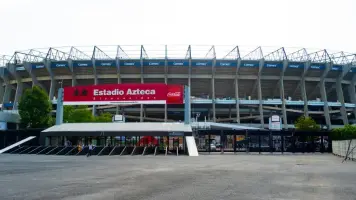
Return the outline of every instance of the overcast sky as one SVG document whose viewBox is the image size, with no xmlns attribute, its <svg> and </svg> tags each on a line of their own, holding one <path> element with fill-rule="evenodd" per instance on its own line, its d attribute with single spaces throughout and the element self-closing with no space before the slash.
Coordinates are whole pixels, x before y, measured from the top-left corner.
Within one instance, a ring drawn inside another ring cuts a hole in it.
<svg viewBox="0 0 356 200">
<path fill-rule="evenodd" d="M 314 49 L 329 49 L 335 51 L 340 50 L 356 53 L 356 0 L 350 0 L 99 0 L 0 0 L 0 54 L 12 55 L 15 50 L 56 46 L 87 46 L 94 45 L 139 44 L 220 45 L 262 46 L 283 47 L 306 47 Z"/>
</svg>

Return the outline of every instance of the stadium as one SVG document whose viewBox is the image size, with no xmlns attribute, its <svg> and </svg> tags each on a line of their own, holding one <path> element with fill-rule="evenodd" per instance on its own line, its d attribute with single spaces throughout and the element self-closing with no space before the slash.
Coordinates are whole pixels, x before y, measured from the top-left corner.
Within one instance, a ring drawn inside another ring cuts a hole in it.
<svg viewBox="0 0 356 200">
<path fill-rule="evenodd" d="M 59 88 L 69 86 L 94 85 L 120 83 L 160 83 L 184 85 L 190 86 L 191 94 L 191 117 L 193 121 L 223 123 L 233 123 L 248 127 L 268 128 L 269 119 L 270 115 L 279 115 L 282 120 L 282 129 L 293 128 L 295 120 L 302 115 L 312 116 L 324 129 L 331 129 L 338 126 L 355 122 L 356 108 L 355 82 L 356 76 L 356 54 L 323 50 L 311 50 L 303 48 L 287 48 L 228 46 L 160 45 L 113 45 L 111 46 L 72 47 L 55 47 L 22 51 L 16 51 L 12 56 L 1 56 L 0 69 L 0 97 L 3 113 L 16 113 L 18 102 L 24 90 L 34 85 L 38 85 L 47 91 L 55 109 L 57 92 Z M 127 122 L 175 122 L 184 120 L 184 110 L 183 105 L 105 105 L 93 107 L 93 114 L 104 111 L 124 115 Z M 8 120 L 8 127 L 13 122 L 10 117 L 2 120 Z"/>
</svg>

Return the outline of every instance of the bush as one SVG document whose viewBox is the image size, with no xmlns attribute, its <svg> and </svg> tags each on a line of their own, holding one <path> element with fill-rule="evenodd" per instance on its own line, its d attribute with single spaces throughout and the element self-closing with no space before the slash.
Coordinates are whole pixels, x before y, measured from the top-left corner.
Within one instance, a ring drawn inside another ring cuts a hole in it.
<svg viewBox="0 0 356 200">
<path fill-rule="evenodd" d="M 330 136 L 332 140 L 345 140 L 356 139 L 356 126 L 352 125 L 346 125 L 342 128 L 333 129 L 332 131 Z"/>
</svg>

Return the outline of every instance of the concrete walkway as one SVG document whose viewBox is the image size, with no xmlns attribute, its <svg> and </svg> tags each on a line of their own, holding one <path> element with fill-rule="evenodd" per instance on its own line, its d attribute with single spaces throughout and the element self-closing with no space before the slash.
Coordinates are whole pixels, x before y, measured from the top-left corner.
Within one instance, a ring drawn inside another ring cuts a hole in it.
<svg viewBox="0 0 356 200">
<path fill-rule="evenodd" d="M 206 200 L 221 199 L 225 200 L 290 199 L 324 199 L 351 200 L 356 198 L 356 162 L 341 163 L 341 158 L 328 154 L 309 155 L 211 155 L 195 157 L 181 156 L 120 156 L 94 156 L 87 158 L 83 156 L 47 156 L 25 155 L 0 155 L 0 200 L 64 199 L 68 200 L 91 199 L 150 200 L 199 199 Z"/>
</svg>

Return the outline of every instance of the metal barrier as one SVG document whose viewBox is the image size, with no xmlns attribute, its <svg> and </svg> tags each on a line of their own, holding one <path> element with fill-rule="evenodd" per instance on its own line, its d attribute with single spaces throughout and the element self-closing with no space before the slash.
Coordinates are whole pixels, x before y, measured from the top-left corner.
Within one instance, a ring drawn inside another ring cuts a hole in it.
<svg viewBox="0 0 356 200">
<path fill-rule="evenodd" d="M 112 154 L 115 150 L 118 145 L 114 146 L 114 147 L 109 154 L 110 157 Z"/>
<path fill-rule="evenodd" d="M 154 156 L 158 155 L 157 154 L 157 151 L 158 147 L 157 145 L 154 150 Z"/>
<path fill-rule="evenodd" d="M 38 149 L 42 147 L 43 146 L 38 146 L 38 147 L 34 149 L 27 153 L 28 154 L 30 154 Z"/>
<path fill-rule="evenodd" d="M 120 156 L 122 156 L 125 151 L 126 151 L 127 147 L 126 145 L 122 151 L 121 150 Z"/>
<path fill-rule="evenodd" d="M 36 155 L 40 154 L 48 149 L 49 148 L 53 146 L 49 146 L 45 148 L 37 153 Z"/>
<path fill-rule="evenodd" d="M 133 156 L 135 152 L 136 148 L 136 146 L 134 146 L 134 148 L 132 152 L 131 151 L 131 156 Z"/>
<path fill-rule="evenodd" d="M 49 155 L 49 154 L 58 148 L 60 147 L 58 146 L 56 146 L 56 147 L 45 154 L 45 155 Z"/>
<path fill-rule="evenodd" d="M 144 156 L 147 149 L 147 146 L 145 146 L 143 152 L 142 151 L 142 156 Z"/>
<path fill-rule="evenodd" d="M 63 155 L 67 156 L 68 155 L 76 149 L 78 147 L 73 147 L 72 149 L 65 154 Z"/>
<path fill-rule="evenodd" d="M 31 148 L 33 147 L 31 146 L 29 147 L 18 153 L 19 154 L 23 154 L 21 153 L 25 152 Z"/>
</svg>

